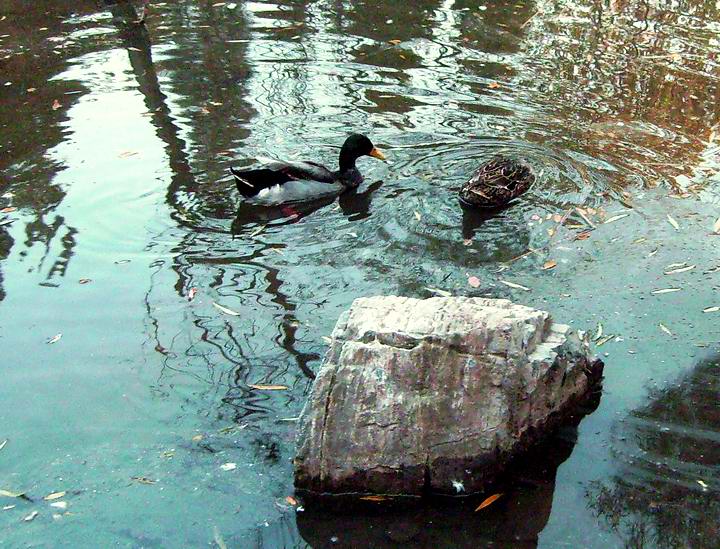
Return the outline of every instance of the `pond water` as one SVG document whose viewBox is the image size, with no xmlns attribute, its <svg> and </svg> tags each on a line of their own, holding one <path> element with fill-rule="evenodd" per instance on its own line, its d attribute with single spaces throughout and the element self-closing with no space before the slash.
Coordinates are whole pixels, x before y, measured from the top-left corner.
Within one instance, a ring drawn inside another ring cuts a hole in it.
<svg viewBox="0 0 720 549">
<path fill-rule="evenodd" d="M 130 7 L 86 0 L 4 1 L 0 7 L 0 306 L 0 489 L 27 497 L 0 496 L 0 547 L 597 547 L 717 547 L 720 495 L 720 237 L 710 234 L 719 215 L 720 5 L 708 0 L 417 1 L 412 3 L 331 1 L 223 2 L 181 0 L 151 4 L 145 27 L 132 24 Z M 557 319 L 596 333 L 606 365 L 603 396 L 597 409 L 579 424 L 558 433 L 499 501 L 479 514 L 465 503 L 382 512 L 335 513 L 290 505 L 295 425 L 337 317 L 355 298 L 379 293 L 427 297 L 439 291 L 508 298 L 552 311 Z M 265 156 L 315 159 L 333 166 L 345 135 L 364 131 L 391 161 L 360 160 L 366 182 L 355 194 L 289 209 L 254 208 L 241 203 L 227 168 Z M 488 219 L 462 213 L 454 192 L 477 165 L 500 151 L 525 158 L 539 173 L 537 184 L 516 206 Z M 287 390 L 260 391 L 253 384 L 285 385 Z"/>
</svg>

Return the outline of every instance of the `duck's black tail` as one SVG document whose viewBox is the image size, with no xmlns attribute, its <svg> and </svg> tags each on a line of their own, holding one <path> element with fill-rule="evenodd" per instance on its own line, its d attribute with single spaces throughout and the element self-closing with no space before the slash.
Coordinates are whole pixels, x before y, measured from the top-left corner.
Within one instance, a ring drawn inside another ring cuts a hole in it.
<svg viewBox="0 0 720 549">
<path fill-rule="evenodd" d="M 230 168 L 230 171 L 235 178 L 237 188 L 241 195 L 245 197 L 252 197 L 258 194 L 261 190 L 285 183 L 291 179 L 283 173 L 266 168 L 243 170 Z"/>
</svg>

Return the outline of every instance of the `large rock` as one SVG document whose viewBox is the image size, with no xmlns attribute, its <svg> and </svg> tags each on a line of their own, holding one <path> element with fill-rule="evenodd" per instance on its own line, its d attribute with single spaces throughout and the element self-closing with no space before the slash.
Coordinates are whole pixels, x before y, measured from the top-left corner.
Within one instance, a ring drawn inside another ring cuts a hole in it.
<svg viewBox="0 0 720 549">
<path fill-rule="evenodd" d="M 391 296 L 358 299 L 337 322 L 327 354 L 301 417 L 295 469 L 296 488 L 313 493 L 365 493 L 419 495 L 430 493 L 459 494 L 480 491 L 505 465 L 551 428 L 595 387 L 601 376 L 603 363 L 590 357 L 588 342 L 567 326 L 552 322 L 548 313 L 502 300 L 474 298 L 435 298 L 424 300 Z"/>
</svg>

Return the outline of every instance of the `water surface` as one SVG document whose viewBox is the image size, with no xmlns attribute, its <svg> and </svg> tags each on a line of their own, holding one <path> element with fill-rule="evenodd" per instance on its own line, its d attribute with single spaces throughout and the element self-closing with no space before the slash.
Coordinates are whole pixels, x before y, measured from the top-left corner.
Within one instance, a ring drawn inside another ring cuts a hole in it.
<svg viewBox="0 0 720 549">
<path fill-rule="evenodd" d="M 0 9 L 0 207 L 0 274 L 0 343 L 3 349 L 0 422 L 0 489 L 26 493 L 31 500 L 1 497 L 0 537 L 6 547 L 173 546 L 284 547 L 436 546 L 611 547 L 715 547 L 720 513 L 718 462 L 718 312 L 702 312 L 720 302 L 720 238 L 709 235 L 718 213 L 718 156 L 720 16 L 715 2 L 537 1 L 304 2 L 212 2 L 184 0 L 153 4 L 145 27 L 134 25 L 127 5 L 102 10 L 93 0 L 5 1 Z M 344 516 L 290 506 L 294 428 L 334 323 L 355 298 L 378 293 L 430 297 L 438 290 L 511 299 L 550 310 L 558 320 L 614 337 L 597 349 L 607 362 L 604 395 L 595 412 L 548 443 L 545 462 L 515 478 L 505 499 L 479 515 L 468 505 Z M 354 130 L 367 133 L 392 162 L 360 161 L 367 182 L 356 193 L 287 210 L 242 205 L 227 171 L 231 165 L 250 165 L 257 156 L 315 159 L 333 165 L 345 136 Z M 541 174 L 533 190 L 514 207 L 488 219 L 462 212 L 454 192 L 478 164 L 499 152 L 523 157 Z M 65 511 L 41 498 L 64 490 Z M 257 391 L 251 384 L 285 384 L 285 391 Z M 479 289 L 467 285 L 469 275 L 482 280 Z"/>
</svg>

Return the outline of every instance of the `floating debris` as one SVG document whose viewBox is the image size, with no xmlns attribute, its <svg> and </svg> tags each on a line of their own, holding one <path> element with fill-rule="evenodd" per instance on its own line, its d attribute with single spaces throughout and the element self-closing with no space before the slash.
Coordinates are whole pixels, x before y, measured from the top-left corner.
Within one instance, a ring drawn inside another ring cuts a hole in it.
<svg viewBox="0 0 720 549">
<path fill-rule="evenodd" d="M 475 510 L 475 512 L 477 512 L 491 505 L 496 501 L 504 495 L 501 493 L 497 493 L 487 498 L 483 501 L 480 504 Z"/>
</svg>

